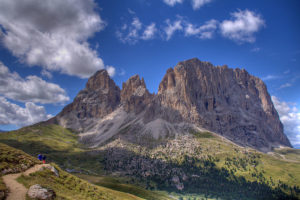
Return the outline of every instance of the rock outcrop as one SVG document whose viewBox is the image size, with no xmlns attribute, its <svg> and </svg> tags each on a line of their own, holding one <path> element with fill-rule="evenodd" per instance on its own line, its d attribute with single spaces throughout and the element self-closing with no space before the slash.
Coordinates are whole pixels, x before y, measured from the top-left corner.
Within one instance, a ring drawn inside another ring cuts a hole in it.
<svg viewBox="0 0 300 200">
<path fill-rule="evenodd" d="M 151 95 L 147 89 L 143 77 L 141 80 L 138 75 L 134 75 L 136 76 L 133 76 L 123 84 L 121 94 L 121 101 L 125 111 L 128 112 L 135 112 L 133 113 L 138 114 L 140 113 L 145 109 L 147 105 L 149 105 L 153 97 L 153 95 Z"/>
<path fill-rule="evenodd" d="M 242 145 L 246 144 L 259 149 L 270 148 L 270 144 L 290 146 L 289 141 L 283 132 L 283 126 L 280 121 L 277 112 L 274 107 L 265 85 L 259 78 L 249 75 L 247 71 L 243 69 L 230 69 L 226 66 L 216 67 L 207 62 L 202 62 L 197 59 L 192 59 L 180 63 L 173 69 L 169 69 L 163 79 L 159 86 L 158 97 L 161 101 L 161 106 L 170 108 L 180 113 L 183 119 L 199 126 L 218 133 Z"/>
<path fill-rule="evenodd" d="M 42 171 L 46 169 L 51 170 L 49 171 L 53 172 L 54 175 L 58 177 L 59 177 L 59 173 L 56 168 L 50 165 L 46 165 L 42 167 L 42 169 L 41 167 L 39 171 Z"/>
<path fill-rule="evenodd" d="M 168 69 L 160 84 L 158 94 L 150 94 L 146 87 L 144 79 L 136 75 L 132 77 L 123 84 L 121 91 L 104 69 L 100 70 L 89 79 L 84 90 L 80 91 L 72 103 L 65 107 L 62 112 L 49 121 L 59 123 L 65 127 L 74 129 L 82 133 L 84 137 L 89 136 L 85 141 L 100 141 L 96 144 L 94 143 L 90 146 L 96 146 L 119 134 L 127 134 L 129 139 L 131 134 L 138 134 L 132 138 L 155 131 L 154 138 L 167 137 L 170 133 L 175 132 L 184 134 L 188 132 L 189 127 L 194 126 L 215 132 L 243 146 L 250 146 L 263 151 L 269 151 L 272 147 L 281 145 L 292 146 L 283 131 L 283 126 L 274 107 L 265 85 L 260 79 L 251 75 L 245 69 L 231 69 L 226 66 L 214 66 L 208 62 L 203 62 L 197 59 L 191 59 L 180 63 L 173 68 Z"/>
<path fill-rule="evenodd" d="M 48 189 L 44 188 L 37 184 L 36 185 L 32 185 L 29 189 L 27 194 L 28 194 L 29 197 L 33 199 L 46 200 L 51 200 L 55 199 L 56 196 L 54 191 L 52 189 Z"/>
<path fill-rule="evenodd" d="M 80 132 L 84 131 L 88 129 L 89 125 L 93 124 L 93 119 L 97 119 L 102 118 L 112 112 L 117 108 L 120 103 L 120 89 L 109 76 L 106 70 L 100 70 L 93 75 L 88 81 L 85 88 L 76 96 L 73 102 L 65 107 L 53 120 L 57 122 L 65 127 L 71 128 Z"/>
</svg>

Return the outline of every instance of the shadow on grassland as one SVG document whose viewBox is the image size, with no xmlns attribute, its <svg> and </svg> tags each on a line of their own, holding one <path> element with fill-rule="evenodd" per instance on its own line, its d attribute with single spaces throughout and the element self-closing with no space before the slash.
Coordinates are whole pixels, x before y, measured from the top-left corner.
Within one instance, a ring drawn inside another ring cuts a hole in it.
<svg viewBox="0 0 300 200">
<path fill-rule="evenodd" d="M 120 148 L 110 148 L 101 153 L 105 155 L 104 157 L 103 164 L 106 170 L 112 172 L 118 172 L 125 176 L 134 177 L 131 182 L 144 182 L 148 190 L 149 189 L 154 189 L 165 190 L 171 192 L 178 192 L 184 194 L 203 194 L 208 197 L 212 198 L 231 199 L 287 199 L 297 199 L 300 194 L 299 188 L 289 187 L 283 183 L 273 188 L 266 183 L 257 181 L 251 182 L 247 181 L 244 177 L 235 176 L 233 172 L 231 172 L 224 168 L 218 169 L 215 164 L 215 160 L 211 158 L 204 160 L 197 159 L 186 156 L 184 161 L 179 164 L 178 163 L 166 162 L 159 159 L 155 159 L 139 155 L 131 151 Z M 283 192 L 288 190 L 289 194 Z"/>
</svg>

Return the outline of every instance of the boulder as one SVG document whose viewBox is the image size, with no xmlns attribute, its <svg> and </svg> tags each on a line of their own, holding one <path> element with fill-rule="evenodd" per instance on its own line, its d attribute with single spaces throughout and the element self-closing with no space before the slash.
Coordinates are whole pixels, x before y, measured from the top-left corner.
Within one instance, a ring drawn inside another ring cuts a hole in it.
<svg viewBox="0 0 300 200">
<path fill-rule="evenodd" d="M 55 199 L 56 196 L 55 192 L 51 189 L 47 188 L 43 188 L 41 185 L 37 184 L 36 185 L 32 185 L 29 189 L 27 194 L 28 194 L 29 197 L 33 199 L 44 200 L 51 200 Z"/>
<path fill-rule="evenodd" d="M 55 169 L 56 168 L 50 165 L 46 165 L 44 166 L 39 170 L 41 171 L 47 169 L 48 169 L 54 173 L 58 178 L 59 176 L 59 172 Z"/>
</svg>

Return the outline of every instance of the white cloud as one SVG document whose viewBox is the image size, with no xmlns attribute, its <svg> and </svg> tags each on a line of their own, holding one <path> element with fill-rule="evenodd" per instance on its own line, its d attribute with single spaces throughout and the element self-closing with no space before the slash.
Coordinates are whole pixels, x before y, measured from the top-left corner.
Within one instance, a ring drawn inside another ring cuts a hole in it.
<svg viewBox="0 0 300 200">
<path fill-rule="evenodd" d="M 88 38 L 92 37 L 95 33 L 101 30 L 105 27 L 105 23 L 95 11 L 96 5 L 93 0 L 45 0 L 41 1 L 37 0 L 25 0 L 19 1 L 1 0 L 0 13 L 0 23 L 4 30 L 0 35 L 3 44 L 16 56 L 23 62 L 31 66 L 40 66 L 49 71 L 58 71 L 65 74 L 71 75 L 75 75 L 82 78 L 88 77 L 98 70 L 105 68 L 102 59 L 98 57 L 97 52 L 91 48 L 87 42 Z"/>
<path fill-rule="evenodd" d="M 193 36 L 195 36 L 201 39 L 211 39 L 216 31 L 218 22 L 217 21 L 213 19 L 205 22 L 203 25 L 199 26 L 191 23 L 187 20 L 180 16 L 177 16 L 177 19 L 172 22 L 168 19 L 166 20 L 166 24 L 168 24 L 164 27 L 164 31 L 166 35 L 166 41 L 170 40 L 176 31 L 183 32 L 186 37 Z"/>
<path fill-rule="evenodd" d="M 252 47 L 251 52 L 259 52 L 261 49 L 258 47 L 254 48 L 253 49 Z"/>
<path fill-rule="evenodd" d="M 148 40 L 153 38 L 157 30 L 156 28 L 156 24 L 154 23 L 152 23 L 148 26 L 147 26 L 143 33 L 142 38 L 144 40 Z"/>
<path fill-rule="evenodd" d="M 282 84 L 279 88 L 279 89 L 288 88 L 286 87 L 291 87 L 293 85 L 290 83 L 284 83 L 286 84 Z"/>
<path fill-rule="evenodd" d="M 182 25 L 183 21 L 181 19 L 175 20 L 172 24 L 168 18 L 166 21 L 167 25 L 164 30 L 166 34 L 167 38 L 166 36 L 166 40 L 172 39 L 171 38 L 176 31 L 183 30 L 183 26 Z"/>
<path fill-rule="evenodd" d="M 129 8 L 128 7 L 128 12 L 133 15 L 135 14 L 135 12 Z"/>
<path fill-rule="evenodd" d="M 107 66 L 106 69 L 110 77 L 113 77 L 114 76 L 116 71 L 114 67 L 110 66 Z"/>
<path fill-rule="evenodd" d="M 188 36 L 197 36 L 202 39 L 208 39 L 212 38 L 215 31 L 217 27 L 217 23 L 219 23 L 215 20 L 213 19 L 208 21 L 203 25 L 198 27 L 198 28 L 194 25 L 190 23 L 187 24 L 185 28 L 185 35 Z"/>
<path fill-rule="evenodd" d="M 170 6 L 173 6 L 178 3 L 182 3 L 184 1 L 182 0 L 163 0 L 164 2 L 165 3 Z"/>
<path fill-rule="evenodd" d="M 296 108 L 294 104 L 289 103 L 282 101 L 280 101 L 277 97 L 273 96 L 272 95 L 272 100 L 276 109 L 277 110 L 280 117 L 280 119 L 284 126 L 284 131 L 286 135 L 287 135 L 293 146 L 299 146 L 300 144 L 300 110 Z"/>
<path fill-rule="evenodd" d="M 232 20 L 224 20 L 220 25 L 221 32 L 223 36 L 239 43 L 247 42 L 252 43 L 256 40 L 254 34 L 260 30 L 265 24 L 265 23 L 261 16 L 258 14 L 254 12 L 247 10 L 241 11 L 243 10 L 239 10 L 239 11 L 232 13 Z"/>
<path fill-rule="evenodd" d="M 24 108 L 19 106 L 19 105 L 12 103 L 8 101 L 3 97 L 0 96 L 0 124 L 3 125 L 7 125 L 11 124 L 19 126 L 24 126 L 33 124 L 42 121 L 46 120 L 52 117 L 52 115 L 47 115 L 44 107 L 43 106 L 39 106 L 31 102 L 29 102 L 25 103 L 25 107 Z"/>
<path fill-rule="evenodd" d="M 52 76 L 51 72 L 48 71 L 44 69 L 41 71 L 41 75 L 48 78 L 48 79 L 52 79 L 53 76 Z"/>
<path fill-rule="evenodd" d="M 268 81 L 271 80 L 280 79 L 281 77 L 273 75 L 268 75 L 264 77 L 262 77 L 263 82 L 264 81 Z"/>
<path fill-rule="evenodd" d="M 19 76 L 16 72 L 10 72 L 10 70 L 0 62 L 0 94 L 7 98 L 12 99 L 18 101 L 25 102 L 29 101 L 37 103 L 55 103 L 68 101 L 69 99 L 64 89 L 62 89 L 59 85 L 52 83 L 47 82 L 44 80 L 36 76 L 28 76 L 24 79 Z"/>
<path fill-rule="evenodd" d="M 211 2 L 213 0 L 191 0 L 191 3 L 194 10 L 196 10 L 200 8 L 206 4 Z M 184 0 L 163 0 L 164 2 L 165 3 L 170 6 L 172 7 L 176 5 L 176 4 L 180 4 L 183 3 Z"/>
<path fill-rule="evenodd" d="M 135 17 L 132 22 L 132 26 L 136 29 L 134 30 L 140 30 L 142 28 L 142 24 L 138 18 L 136 17 Z"/>
<path fill-rule="evenodd" d="M 156 23 L 152 23 L 146 26 L 136 17 L 133 18 L 131 23 L 127 24 L 123 24 L 120 29 L 116 32 L 117 36 L 123 43 L 136 44 L 140 40 L 148 40 L 156 38 L 159 35 L 161 39 L 165 39 L 167 41 L 171 39 L 175 32 L 183 32 L 186 37 L 195 36 L 201 39 L 208 39 L 212 38 L 218 26 L 218 21 L 213 19 L 205 22 L 203 25 L 199 26 L 191 23 L 182 16 L 177 16 L 173 22 L 169 19 L 165 20 L 165 24 L 160 26 L 159 28 L 156 27 Z"/>
<path fill-rule="evenodd" d="M 206 4 L 211 2 L 213 0 L 192 0 L 192 5 L 194 10 L 196 10 L 200 8 Z"/>
<path fill-rule="evenodd" d="M 153 39 L 157 30 L 156 28 L 156 24 L 152 22 L 150 25 L 146 26 L 136 17 L 135 17 L 131 20 L 133 21 L 129 24 L 123 24 L 119 31 L 118 29 L 116 33 L 116 34 L 120 41 L 124 43 L 135 44 L 140 40 L 148 40 Z"/>
</svg>

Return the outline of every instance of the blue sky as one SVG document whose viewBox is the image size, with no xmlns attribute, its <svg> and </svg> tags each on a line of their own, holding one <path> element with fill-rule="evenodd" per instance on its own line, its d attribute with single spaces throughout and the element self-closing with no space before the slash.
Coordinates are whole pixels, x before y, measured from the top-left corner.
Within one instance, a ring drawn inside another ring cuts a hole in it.
<svg viewBox="0 0 300 200">
<path fill-rule="evenodd" d="M 156 93 L 160 82 L 167 69 L 174 66 L 180 61 L 195 57 L 205 61 L 209 61 L 215 65 L 227 65 L 232 68 L 245 68 L 250 74 L 260 77 L 266 84 L 285 127 L 285 131 L 294 145 L 300 147 L 300 36 L 300 2 L 296 0 L 259 0 L 246 0 L 242 1 L 228 0 L 137 0 L 126 1 L 82 0 L 51 1 L 25 0 L 21 2 L 6 0 L 0 0 L 0 129 L 9 130 L 44 120 L 57 114 L 65 105 L 69 103 L 84 86 L 89 76 L 99 69 L 106 68 L 119 86 L 131 76 L 137 74 L 144 77 L 149 90 Z"/>
</svg>

